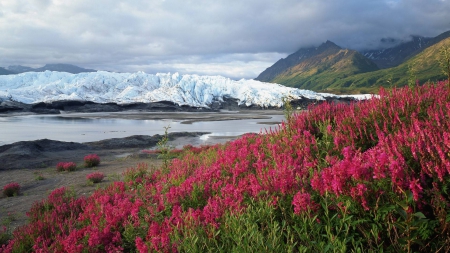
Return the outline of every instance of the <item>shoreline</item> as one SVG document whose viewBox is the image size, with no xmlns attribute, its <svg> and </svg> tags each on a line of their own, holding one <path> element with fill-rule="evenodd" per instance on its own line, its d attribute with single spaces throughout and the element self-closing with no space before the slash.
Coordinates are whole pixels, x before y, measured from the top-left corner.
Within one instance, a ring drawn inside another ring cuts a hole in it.
<svg viewBox="0 0 450 253">
<path fill-rule="evenodd" d="M 10 170 L 31 169 L 40 169 L 55 166 L 59 162 L 70 159 L 75 160 L 81 160 L 86 155 L 90 153 L 96 153 L 99 155 L 112 158 L 117 157 L 124 157 L 124 154 L 139 155 L 143 149 L 153 149 L 157 147 L 157 143 L 163 138 L 163 135 L 158 134 L 154 135 L 134 135 L 122 138 L 112 138 L 89 142 L 72 142 L 44 139 L 28 141 L 21 141 L 0 146 L 0 171 Z M 168 134 L 168 146 L 175 148 L 180 148 L 189 144 L 195 146 L 208 145 L 212 145 L 236 139 L 240 136 L 211 136 L 211 132 L 173 132 Z"/>
<path fill-rule="evenodd" d="M 137 102 L 125 104 L 121 104 L 116 102 L 98 103 L 86 100 L 60 100 L 56 101 L 40 102 L 29 104 L 12 100 L 0 100 L 0 114 L 19 113 L 54 114 L 60 114 L 66 112 L 119 112 L 136 110 L 143 112 L 219 112 L 224 110 L 233 111 L 248 111 L 283 110 L 283 106 L 262 106 L 253 104 L 249 105 L 241 104 L 238 98 L 224 97 L 220 100 L 215 100 L 203 108 L 189 105 L 180 105 L 174 102 L 169 101 L 147 102 Z M 294 108 L 305 110 L 311 105 L 319 104 L 324 102 L 339 103 L 351 103 L 359 99 L 349 96 L 327 96 L 317 99 L 304 97 L 293 99 L 289 101 L 290 105 Z"/>
<path fill-rule="evenodd" d="M 284 112 L 280 110 L 260 110 L 258 111 L 231 111 L 209 112 L 144 112 L 140 111 L 106 112 L 85 113 L 73 112 L 55 115 L 51 114 L 49 115 L 26 113 L 18 113 L 3 115 L 0 114 L 0 122 L 4 120 L 5 133 L 5 138 L 0 139 L 0 147 L 20 141 L 30 141 L 47 138 L 48 139 L 72 142 L 87 142 L 103 140 L 113 138 L 123 138 L 135 135 L 147 135 L 162 134 L 164 131 L 164 126 L 172 126 L 169 132 L 195 132 L 199 131 L 216 133 L 220 136 L 221 128 L 227 129 L 228 135 L 240 135 L 249 132 L 258 132 L 251 122 L 261 126 L 258 129 L 266 128 L 262 125 L 273 125 L 280 124 L 284 117 Z M 232 121 L 242 121 L 246 127 L 242 128 L 235 128 L 236 124 Z M 35 135 L 34 130 L 28 131 L 26 127 L 33 127 L 37 126 Z M 56 134 L 43 129 L 54 129 Z M 71 126 L 67 128 L 64 122 L 69 122 Z M 60 132 L 57 126 L 63 127 Z M 26 131 L 22 135 L 20 131 Z M 49 123 L 53 121 L 58 124 Z M 99 129 L 95 127 L 98 123 Z M 110 124 L 110 120 L 115 121 Z M 42 121 L 44 125 L 39 125 Z M 222 128 L 226 126 L 230 128 Z M 80 124 L 77 129 L 77 124 Z M 220 122 L 227 122 L 223 124 Z"/>
<path fill-rule="evenodd" d="M 142 149 L 154 149 L 163 135 L 157 134 L 155 135 L 134 135 L 122 138 L 112 138 L 89 142 L 71 142 L 45 139 L 28 141 L 20 141 L 0 146 L 0 198 L 0 221 L 11 220 L 10 228 L 14 229 L 27 222 L 26 214 L 34 203 L 46 198 L 51 191 L 61 187 L 72 188 L 78 197 L 84 196 L 88 197 L 98 188 L 104 187 L 123 178 L 122 173 L 129 168 L 135 167 L 139 164 L 147 164 L 150 169 L 159 168 L 162 160 L 157 159 L 157 155 L 144 153 Z M 273 114 L 282 115 L 282 110 L 246 110 L 242 111 L 227 111 L 194 113 L 190 112 L 148 112 L 136 111 L 87 113 L 73 112 L 54 115 L 60 117 L 116 118 L 142 120 L 174 118 L 188 124 L 205 121 L 223 121 L 249 119 L 254 119 L 256 124 L 267 124 L 267 122 L 260 122 L 271 118 Z M 241 136 L 215 136 L 208 132 L 169 132 L 168 146 L 179 148 L 189 144 L 194 146 L 209 145 L 228 142 L 236 139 Z M 7 198 L 3 196 L 2 187 L 11 182 L 17 182 L 22 188 L 19 196 Z M 83 156 L 94 153 L 99 155 L 101 161 L 100 165 L 94 168 L 82 168 Z M 56 172 L 56 163 L 74 161 L 79 166 L 75 172 Z M 105 174 L 104 182 L 94 185 L 87 184 L 86 175 L 93 172 L 101 172 Z M 0 117 L 35 115 L 43 114 L 23 113 L 0 114 Z M 269 123 L 276 123 L 274 120 Z"/>
</svg>

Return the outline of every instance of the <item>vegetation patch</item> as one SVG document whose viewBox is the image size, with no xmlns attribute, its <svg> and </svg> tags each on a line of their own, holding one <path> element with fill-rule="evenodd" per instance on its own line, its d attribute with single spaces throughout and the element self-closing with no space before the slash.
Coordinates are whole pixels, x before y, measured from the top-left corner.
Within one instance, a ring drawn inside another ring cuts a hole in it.
<svg viewBox="0 0 450 253">
<path fill-rule="evenodd" d="M 3 187 L 3 195 L 7 197 L 12 197 L 18 195 L 21 187 L 20 186 L 19 184 L 15 182 L 11 182 Z"/>
<path fill-rule="evenodd" d="M 320 104 L 303 113 L 293 114 L 277 129 L 260 134 L 251 134 L 226 144 L 197 149 L 187 148 L 174 159 L 165 159 L 162 168 L 149 171 L 145 163 L 124 172 L 124 182 L 116 182 L 88 197 L 77 198 L 65 188 L 54 190 L 46 200 L 35 204 L 29 213 L 30 223 L 14 231 L 12 239 L 1 248 L 3 252 L 58 251 L 81 252 L 354 252 L 445 252 L 450 251 L 450 101 L 450 88 L 446 82 L 379 91 L 380 96 L 367 101 L 350 104 Z"/>
<path fill-rule="evenodd" d="M 93 183 L 98 183 L 102 181 L 104 179 L 105 175 L 103 173 L 99 172 L 94 172 L 92 173 L 91 173 L 86 176 L 87 180 Z"/>
<path fill-rule="evenodd" d="M 97 166 L 100 164 L 100 159 L 98 155 L 96 154 L 89 154 L 84 157 L 84 166 L 87 168 L 89 168 Z"/>
<path fill-rule="evenodd" d="M 67 171 L 75 171 L 77 167 L 76 163 L 72 162 L 59 162 L 56 167 L 56 169 L 58 172 Z"/>
</svg>

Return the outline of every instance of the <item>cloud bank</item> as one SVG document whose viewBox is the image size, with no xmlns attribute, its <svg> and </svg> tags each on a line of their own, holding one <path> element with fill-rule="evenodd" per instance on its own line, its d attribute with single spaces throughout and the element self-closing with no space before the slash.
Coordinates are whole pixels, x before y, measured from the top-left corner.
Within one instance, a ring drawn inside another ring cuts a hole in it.
<svg viewBox="0 0 450 253">
<path fill-rule="evenodd" d="M 235 79 L 253 78 L 276 61 L 301 47 L 318 45 L 328 39 L 343 47 L 358 49 L 379 47 L 381 38 L 392 38 L 398 41 L 407 40 L 410 35 L 435 36 L 450 29 L 450 0 L 444 0 L 307 0 L 284 0 L 280 1 L 256 0 L 237 1 L 233 0 L 136 0 L 120 1 L 114 0 L 78 1 L 50 0 L 0 0 L 0 67 L 18 64 L 35 67 L 50 63 L 68 63 L 94 69 L 124 72 L 144 71 L 149 73 L 178 71 L 183 74 L 221 75 Z"/>
</svg>

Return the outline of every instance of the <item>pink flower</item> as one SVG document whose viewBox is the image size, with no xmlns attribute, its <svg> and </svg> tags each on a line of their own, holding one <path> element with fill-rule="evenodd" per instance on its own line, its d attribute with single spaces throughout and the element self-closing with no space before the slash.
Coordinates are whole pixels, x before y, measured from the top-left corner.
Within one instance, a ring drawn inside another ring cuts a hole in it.
<svg viewBox="0 0 450 253">
<path fill-rule="evenodd" d="M 18 194 L 21 188 L 19 184 L 15 182 L 13 182 L 8 184 L 3 187 L 3 194 L 8 197 L 11 197 Z"/>
<path fill-rule="evenodd" d="M 311 201 L 311 197 L 309 193 L 305 193 L 299 192 L 294 196 L 292 203 L 292 204 L 294 207 L 294 213 L 298 215 L 309 210 L 315 210 L 317 209 L 317 205 L 312 199 Z"/>
<path fill-rule="evenodd" d="M 142 253 L 147 253 L 149 251 L 147 245 L 143 242 L 142 238 L 138 237 L 135 240 L 136 247 L 139 252 Z"/>
<path fill-rule="evenodd" d="M 100 163 L 100 159 L 98 155 L 96 154 L 89 154 L 84 157 L 84 161 L 85 167 L 94 167 L 99 165 Z"/>
<path fill-rule="evenodd" d="M 417 180 L 411 180 L 409 184 L 409 187 L 412 193 L 413 193 L 413 197 L 415 201 L 418 201 L 423 189 L 419 182 L 419 179 L 415 179 Z"/>
<path fill-rule="evenodd" d="M 59 162 L 56 167 L 57 171 L 75 171 L 77 167 L 76 164 L 77 163 L 71 162 Z"/>
<path fill-rule="evenodd" d="M 89 174 L 86 176 L 87 180 L 91 181 L 93 183 L 98 183 L 102 181 L 104 177 L 104 174 L 100 172 L 94 172 L 90 174 Z"/>
</svg>

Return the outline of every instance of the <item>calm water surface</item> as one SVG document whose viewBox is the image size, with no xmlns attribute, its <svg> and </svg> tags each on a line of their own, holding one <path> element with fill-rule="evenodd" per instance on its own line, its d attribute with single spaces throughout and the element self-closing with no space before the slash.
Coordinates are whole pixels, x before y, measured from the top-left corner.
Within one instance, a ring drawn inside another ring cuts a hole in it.
<svg viewBox="0 0 450 253">
<path fill-rule="evenodd" d="M 87 118 L 75 117 L 62 117 L 59 115 L 29 115 L 25 116 L 0 117 L 0 145 L 8 144 L 19 141 L 35 140 L 44 138 L 63 141 L 83 142 L 94 141 L 112 138 L 120 138 L 135 135 L 145 135 L 164 134 L 164 127 L 170 126 L 169 132 L 181 132 L 185 131 L 192 132 L 212 132 L 211 136 L 235 136 L 251 132 L 258 133 L 262 130 L 271 128 L 275 129 L 278 125 L 273 122 L 280 122 L 284 119 L 284 115 L 269 115 L 272 119 L 254 119 L 219 121 L 211 121 L 197 122 L 190 124 L 181 124 L 181 121 L 169 120 L 142 120 L 120 119 Z M 265 122 L 272 122 L 271 124 L 260 124 Z"/>
</svg>

